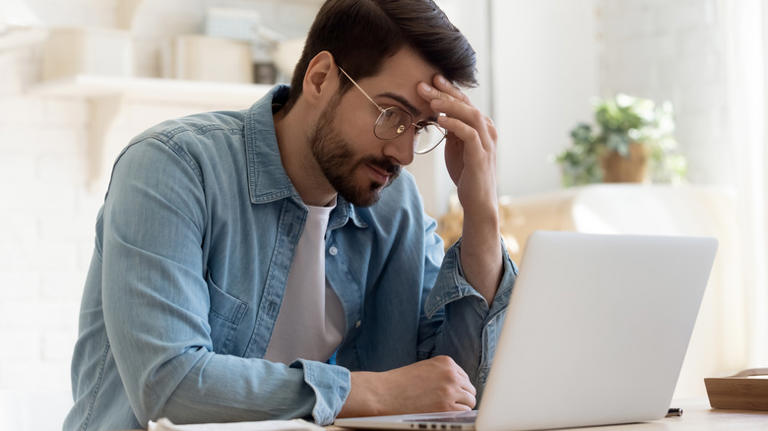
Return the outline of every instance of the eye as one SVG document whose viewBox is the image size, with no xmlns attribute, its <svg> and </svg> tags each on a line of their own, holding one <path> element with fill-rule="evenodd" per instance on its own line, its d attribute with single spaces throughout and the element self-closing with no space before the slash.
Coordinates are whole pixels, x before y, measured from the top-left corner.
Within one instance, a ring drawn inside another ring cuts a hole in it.
<svg viewBox="0 0 768 431">
<path fill-rule="evenodd" d="M 387 107 L 382 116 L 382 121 L 383 125 L 395 131 L 398 135 L 404 133 L 408 128 L 410 124 L 410 116 L 399 108 L 395 107 Z"/>
</svg>

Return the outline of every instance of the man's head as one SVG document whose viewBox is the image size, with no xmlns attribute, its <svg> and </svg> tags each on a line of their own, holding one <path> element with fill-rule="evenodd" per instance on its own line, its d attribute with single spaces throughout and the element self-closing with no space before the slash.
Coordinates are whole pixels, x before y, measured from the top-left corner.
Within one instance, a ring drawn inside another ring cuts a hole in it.
<svg viewBox="0 0 768 431">
<path fill-rule="evenodd" d="M 413 159 L 413 132 L 390 141 L 380 141 L 372 132 L 378 113 L 377 106 L 395 106 L 411 113 L 415 121 L 436 119 L 427 102 L 416 94 L 416 85 L 421 81 L 430 82 L 435 74 L 441 74 L 454 83 L 466 86 L 475 85 L 475 53 L 465 38 L 448 20 L 442 11 L 430 0 L 329 0 L 322 6 L 309 33 L 302 56 L 295 69 L 289 98 L 282 110 L 282 115 L 288 114 L 300 99 L 308 103 L 317 114 L 307 136 L 314 160 L 332 187 L 344 198 L 356 205 L 367 206 L 376 202 L 382 189 L 394 180 L 402 165 L 408 165 Z M 360 84 L 361 92 L 354 88 L 352 78 Z M 363 93 L 368 93 L 375 102 L 371 103 Z M 342 74 L 341 67 L 349 76 Z"/>
<path fill-rule="evenodd" d="M 320 51 L 328 51 L 332 53 L 337 64 L 341 65 L 351 76 L 358 80 L 377 74 L 381 68 L 382 62 L 405 46 L 409 46 L 427 62 L 432 65 L 450 81 L 463 86 L 473 86 L 477 84 L 475 73 L 476 63 L 475 52 L 467 40 L 436 5 L 432 0 L 327 0 L 318 13 L 308 34 L 302 55 L 294 70 L 289 99 L 283 108 L 289 110 L 303 92 L 302 82 L 310 62 Z M 343 93 L 351 88 L 351 83 L 343 82 L 341 89 Z"/>
</svg>

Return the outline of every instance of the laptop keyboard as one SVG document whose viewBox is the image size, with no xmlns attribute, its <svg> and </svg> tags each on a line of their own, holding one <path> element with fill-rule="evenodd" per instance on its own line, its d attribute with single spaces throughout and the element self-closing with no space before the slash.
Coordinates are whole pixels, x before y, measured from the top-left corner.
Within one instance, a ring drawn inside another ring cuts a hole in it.
<svg viewBox="0 0 768 431">
<path fill-rule="evenodd" d="M 477 411 L 469 411 L 467 412 L 459 413 L 454 416 L 447 417 L 443 416 L 439 417 L 422 417 L 418 419 L 412 419 L 404 420 L 404 422 L 417 422 L 422 423 L 426 422 L 435 423 L 474 423 L 476 419 L 477 415 Z"/>
</svg>

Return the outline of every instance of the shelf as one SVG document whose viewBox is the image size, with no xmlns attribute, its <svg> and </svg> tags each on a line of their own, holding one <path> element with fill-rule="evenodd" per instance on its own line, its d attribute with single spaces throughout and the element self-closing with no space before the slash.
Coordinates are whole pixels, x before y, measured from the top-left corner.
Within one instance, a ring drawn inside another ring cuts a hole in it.
<svg viewBox="0 0 768 431">
<path fill-rule="evenodd" d="M 197 105 L 211 109 L 246 109 L 270 91 L 272 85 L 227 83 L 153 78 L 117 77 L 90 75 L 77 75 L 70 77 L 42 82 L 29 89 L 29 94 L 44 97 L 78 99 L 88 102 L 88 122 L 87 143 L 89 163 L 88 182 L 93 187 L 98 187 L 114 158 L 113 149 L 107 142 L 107 138 L 117 118 L 121 116 L 127 101 L 171 104 L 184 106 Z M 117 147 L 122 148 L 125 142 L 120 142 Z"/>
<path fill-rule="evenodd" d="M 120 96 L 128 100 L 154 102 L 209 104 L 215 103 L 249 106 L 263 96 L 271 89 L 273 85 L 259 84 L 247 84 L 153 78 L 97 76 L 93 75 L 76 75 L 76 76 L 43 82 L 29 90 L 34 95 L 71 98 L 97 98 L 115 96 Z"/>
<path fill-rule="evenodd" d="M 47 37 L 47 32 L 45 29 L 37 28 L 11 28 L 0 32 L 0 52 L 7 50 L 10 50 L 35 44 L 42 42 Z"/>
</svg>

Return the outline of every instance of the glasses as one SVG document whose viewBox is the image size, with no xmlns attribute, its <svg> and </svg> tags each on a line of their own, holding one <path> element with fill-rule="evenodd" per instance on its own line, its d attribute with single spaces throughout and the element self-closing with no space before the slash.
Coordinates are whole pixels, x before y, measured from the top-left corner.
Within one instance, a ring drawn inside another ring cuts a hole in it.
<svg viewBox="0 0 768 431">
<path fill-rule="evenodd" d="M 447 131 L 437 123 L 433 121 L 424 121 L 414 122 L 411 114 L 404 110 L 395 106 L 384 108 L 380 107 L 339 65 L 339 69 L 350 81 L 379 111 L 379 115 L 374 125 L 374 135 L 381 140 L 394 140 L 406 133 L 413 126 L 415 131 L 414 142 L 414 153 L 419 154 L 425 154 L 436 148 L 446 137 Z"/>
</svg>

